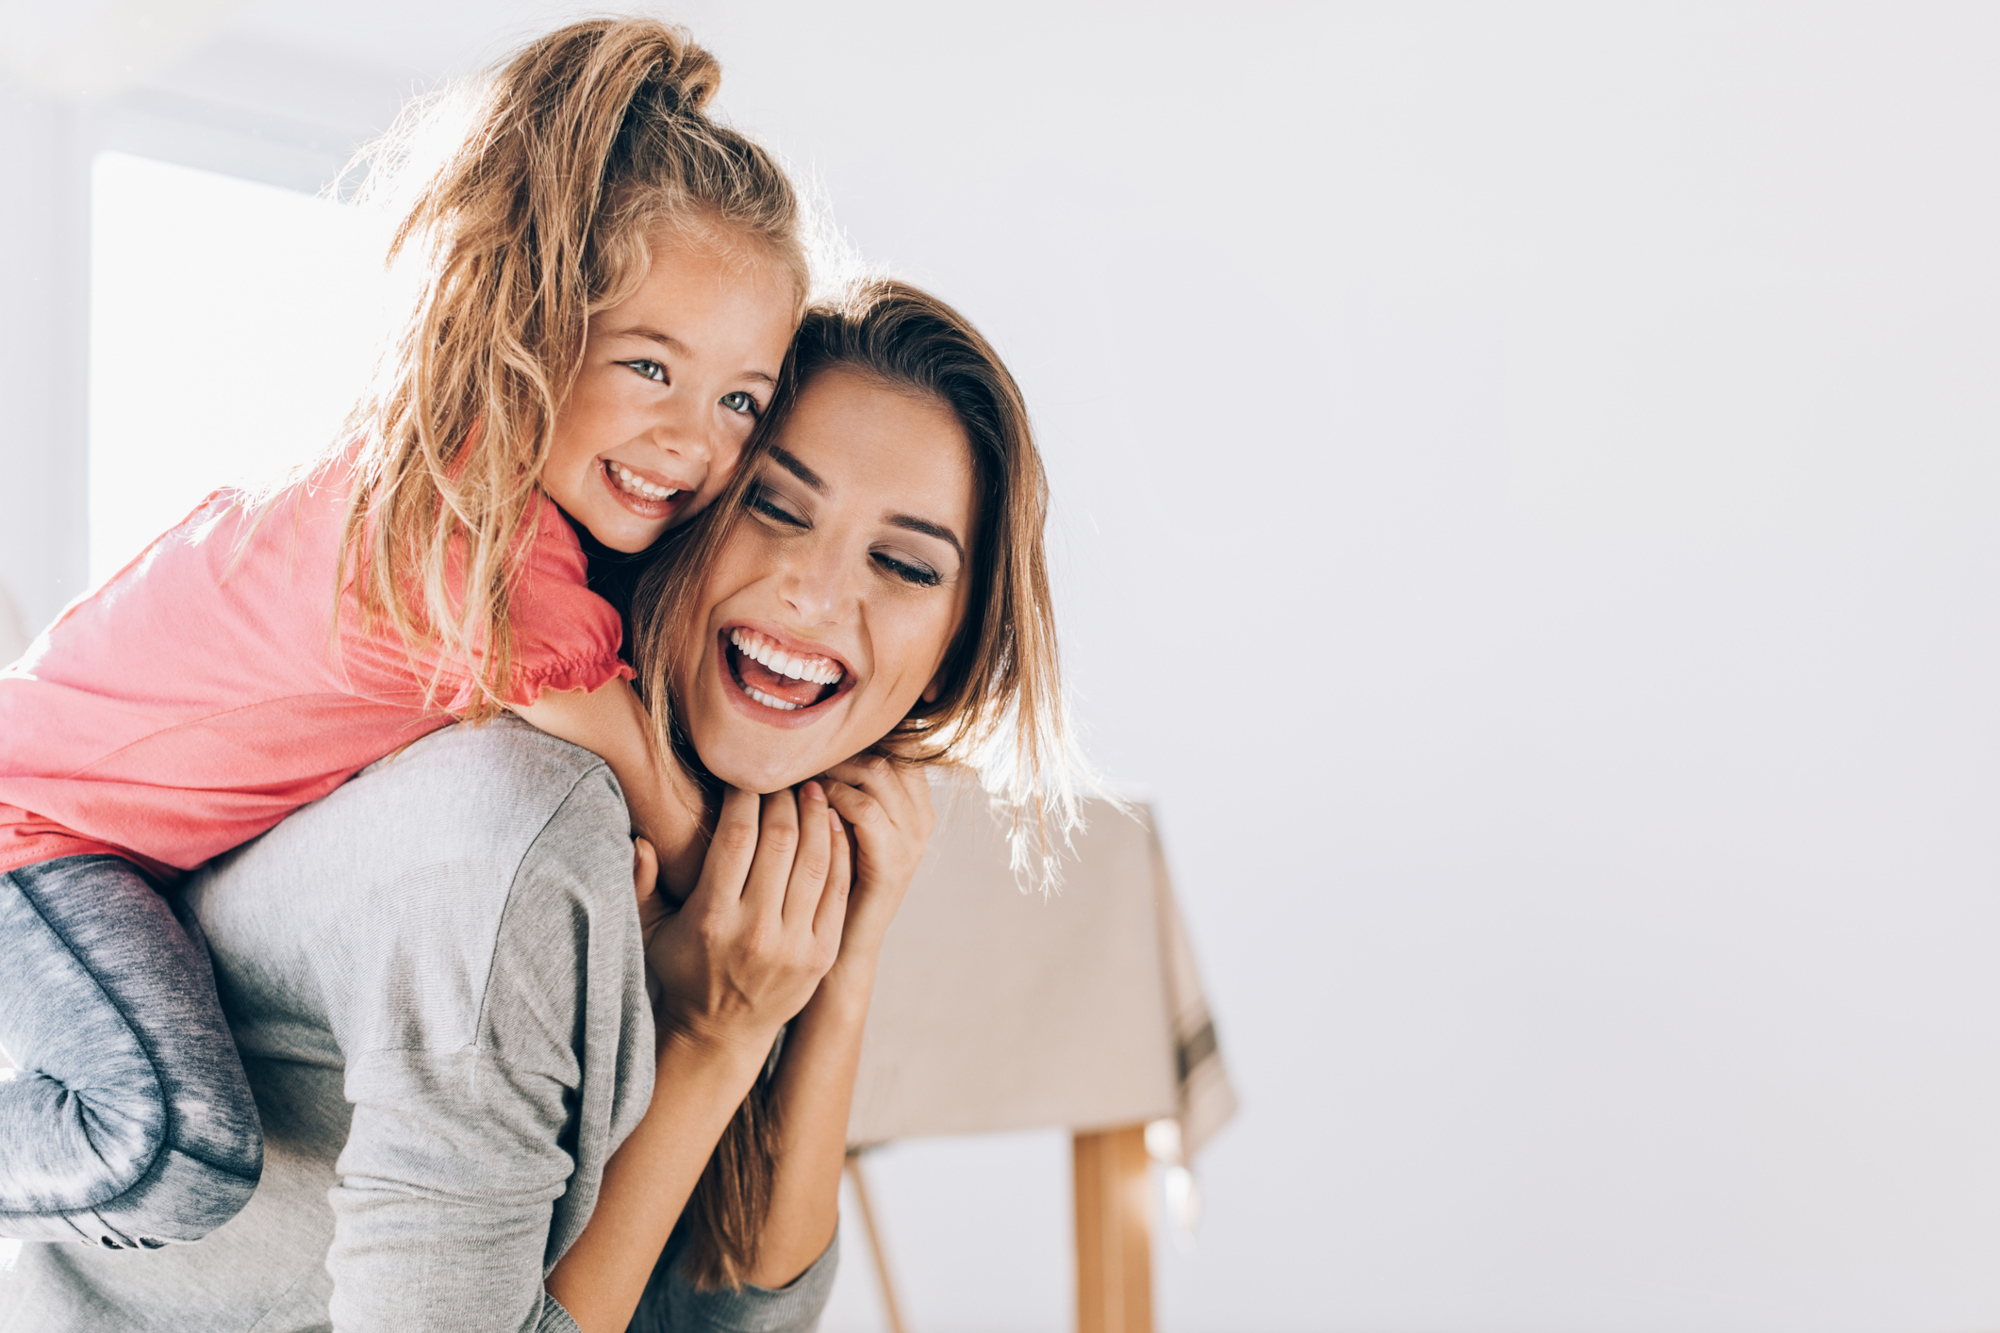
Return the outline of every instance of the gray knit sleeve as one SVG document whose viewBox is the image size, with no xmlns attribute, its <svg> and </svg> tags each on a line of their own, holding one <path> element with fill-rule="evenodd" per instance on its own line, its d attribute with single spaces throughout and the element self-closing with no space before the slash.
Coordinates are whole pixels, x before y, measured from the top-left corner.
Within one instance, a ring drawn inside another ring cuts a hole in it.
<svg viewBox="0 0 2000 1333">
<path fill-rule="evenodd" d="M 354 1114 L 329 1198 L 336 1225 L 326 1264 L 335 1281 L 329 1309 L 337 1329 L 529 1329 L 573 1333 L 575 1322 L 543 1289 L 544 1274 L 587 1219 L 606 1160 L 649 1096 L 651 1064 L 624 807 L 607 771 L 594 763 L 576 778 L 519 857 L 501 836 L 479 856 L 456 852 L 403 877 L 401 902 L 381 905 L 381 947 L 362 954 L 356 1007 L 345 1006 L 346 1090 Z"/>
<path fill-rule="evenodd" d="M 784 1288 L 773 1290 L 749 1285 L 738 1291 L 696 1289 L 683 1272 L 687 1235 L 685 1227 L 677 1229 L 654 1270 L 628 1333 L 809 1333 L 816 1328 L 832 1289 L 840 1258 L 838 1233 L 812 1265 Z"/>
</svg>

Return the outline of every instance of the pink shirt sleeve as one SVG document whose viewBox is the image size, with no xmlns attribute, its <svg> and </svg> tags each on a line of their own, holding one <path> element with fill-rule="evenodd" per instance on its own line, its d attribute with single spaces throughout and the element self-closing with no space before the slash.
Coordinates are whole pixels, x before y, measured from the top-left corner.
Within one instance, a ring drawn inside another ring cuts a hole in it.
<svg viewBox="0 0 2000 1333">
<path fill-rule="evenodd" d="M 586 587 L 587 560 L 578 540 L 560 510 L 544 496 L 525 553 L 526 563 L 512 598 L 513 661 L 502 701 L 512 708 L 534 704 L 544 691 L 595 690 L 615 679 L 632 679 L 636 673 L 617 656 L 623 638 L 619 614 L 609 603 Z M 470 707 L 474 694 L 471 681 L 460 679 L 450 682 L 448 710 L 456 713 Z"/>
</svg>

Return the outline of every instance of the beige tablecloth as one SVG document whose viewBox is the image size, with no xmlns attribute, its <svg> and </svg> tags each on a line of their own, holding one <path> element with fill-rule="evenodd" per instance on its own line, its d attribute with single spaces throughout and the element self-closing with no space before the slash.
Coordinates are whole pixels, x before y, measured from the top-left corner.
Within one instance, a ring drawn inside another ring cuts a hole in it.
<svg viewBox="0 0 2000 1333">
<path fill-rule="evenodd" d="M 939 820 L 931 847 L 887 941 L 864 1043 L 848 1140 L 859 1145 L 915 1136 L 1061 1127 L 1087 1131 L 1170 1117 L 1180 1120 L 1184 1154 L 1191 1155 L 1233 1114 L 1236 1104 L 1148 808 L 1138 804 L 1130 815 L 1094 801 L 1059 890 L 1049 896 L 1022 892 L 1009 869 L 1005 827 L 976 788 L 938 785 Z"/>
</svg>

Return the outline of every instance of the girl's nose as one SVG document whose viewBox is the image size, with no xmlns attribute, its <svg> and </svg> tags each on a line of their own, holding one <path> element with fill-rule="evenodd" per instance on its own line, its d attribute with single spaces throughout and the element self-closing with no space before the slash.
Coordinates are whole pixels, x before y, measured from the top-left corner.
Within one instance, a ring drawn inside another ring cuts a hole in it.
<svg viewBox="0 0 2000 1333">
<path fill-rule="evenodd" d="M 691 463 L 710 462 L 716 446 L 705 415 L 689 400 L 670 401 L 654 432 L 655 440 L 665 452 Z"/>
</svg>

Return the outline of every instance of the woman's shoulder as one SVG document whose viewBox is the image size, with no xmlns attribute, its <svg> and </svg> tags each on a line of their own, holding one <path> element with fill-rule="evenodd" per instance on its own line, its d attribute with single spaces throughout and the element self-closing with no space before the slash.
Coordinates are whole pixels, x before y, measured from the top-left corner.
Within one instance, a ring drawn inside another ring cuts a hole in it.
<svg viewBox="0 0 2000 1333">
<path fill-rule="evenodd" d="M 549 975 L 576 972 L 593 948 L 588 924 L 630 915 L 635 935 L 628 814 L 608 768 L 594 755 L 511 719 L 446 728 L 365 769 L 347 784 L 201 872 L 190 887 L 220 972 L 239 980 L 251 1007 L 316 1016 L 349 1057 L 370 1049 L 455 1049 L 480 1044 L 489 986 L 501 973 L 494 960 L 527 939 Z"/>
</svg>

